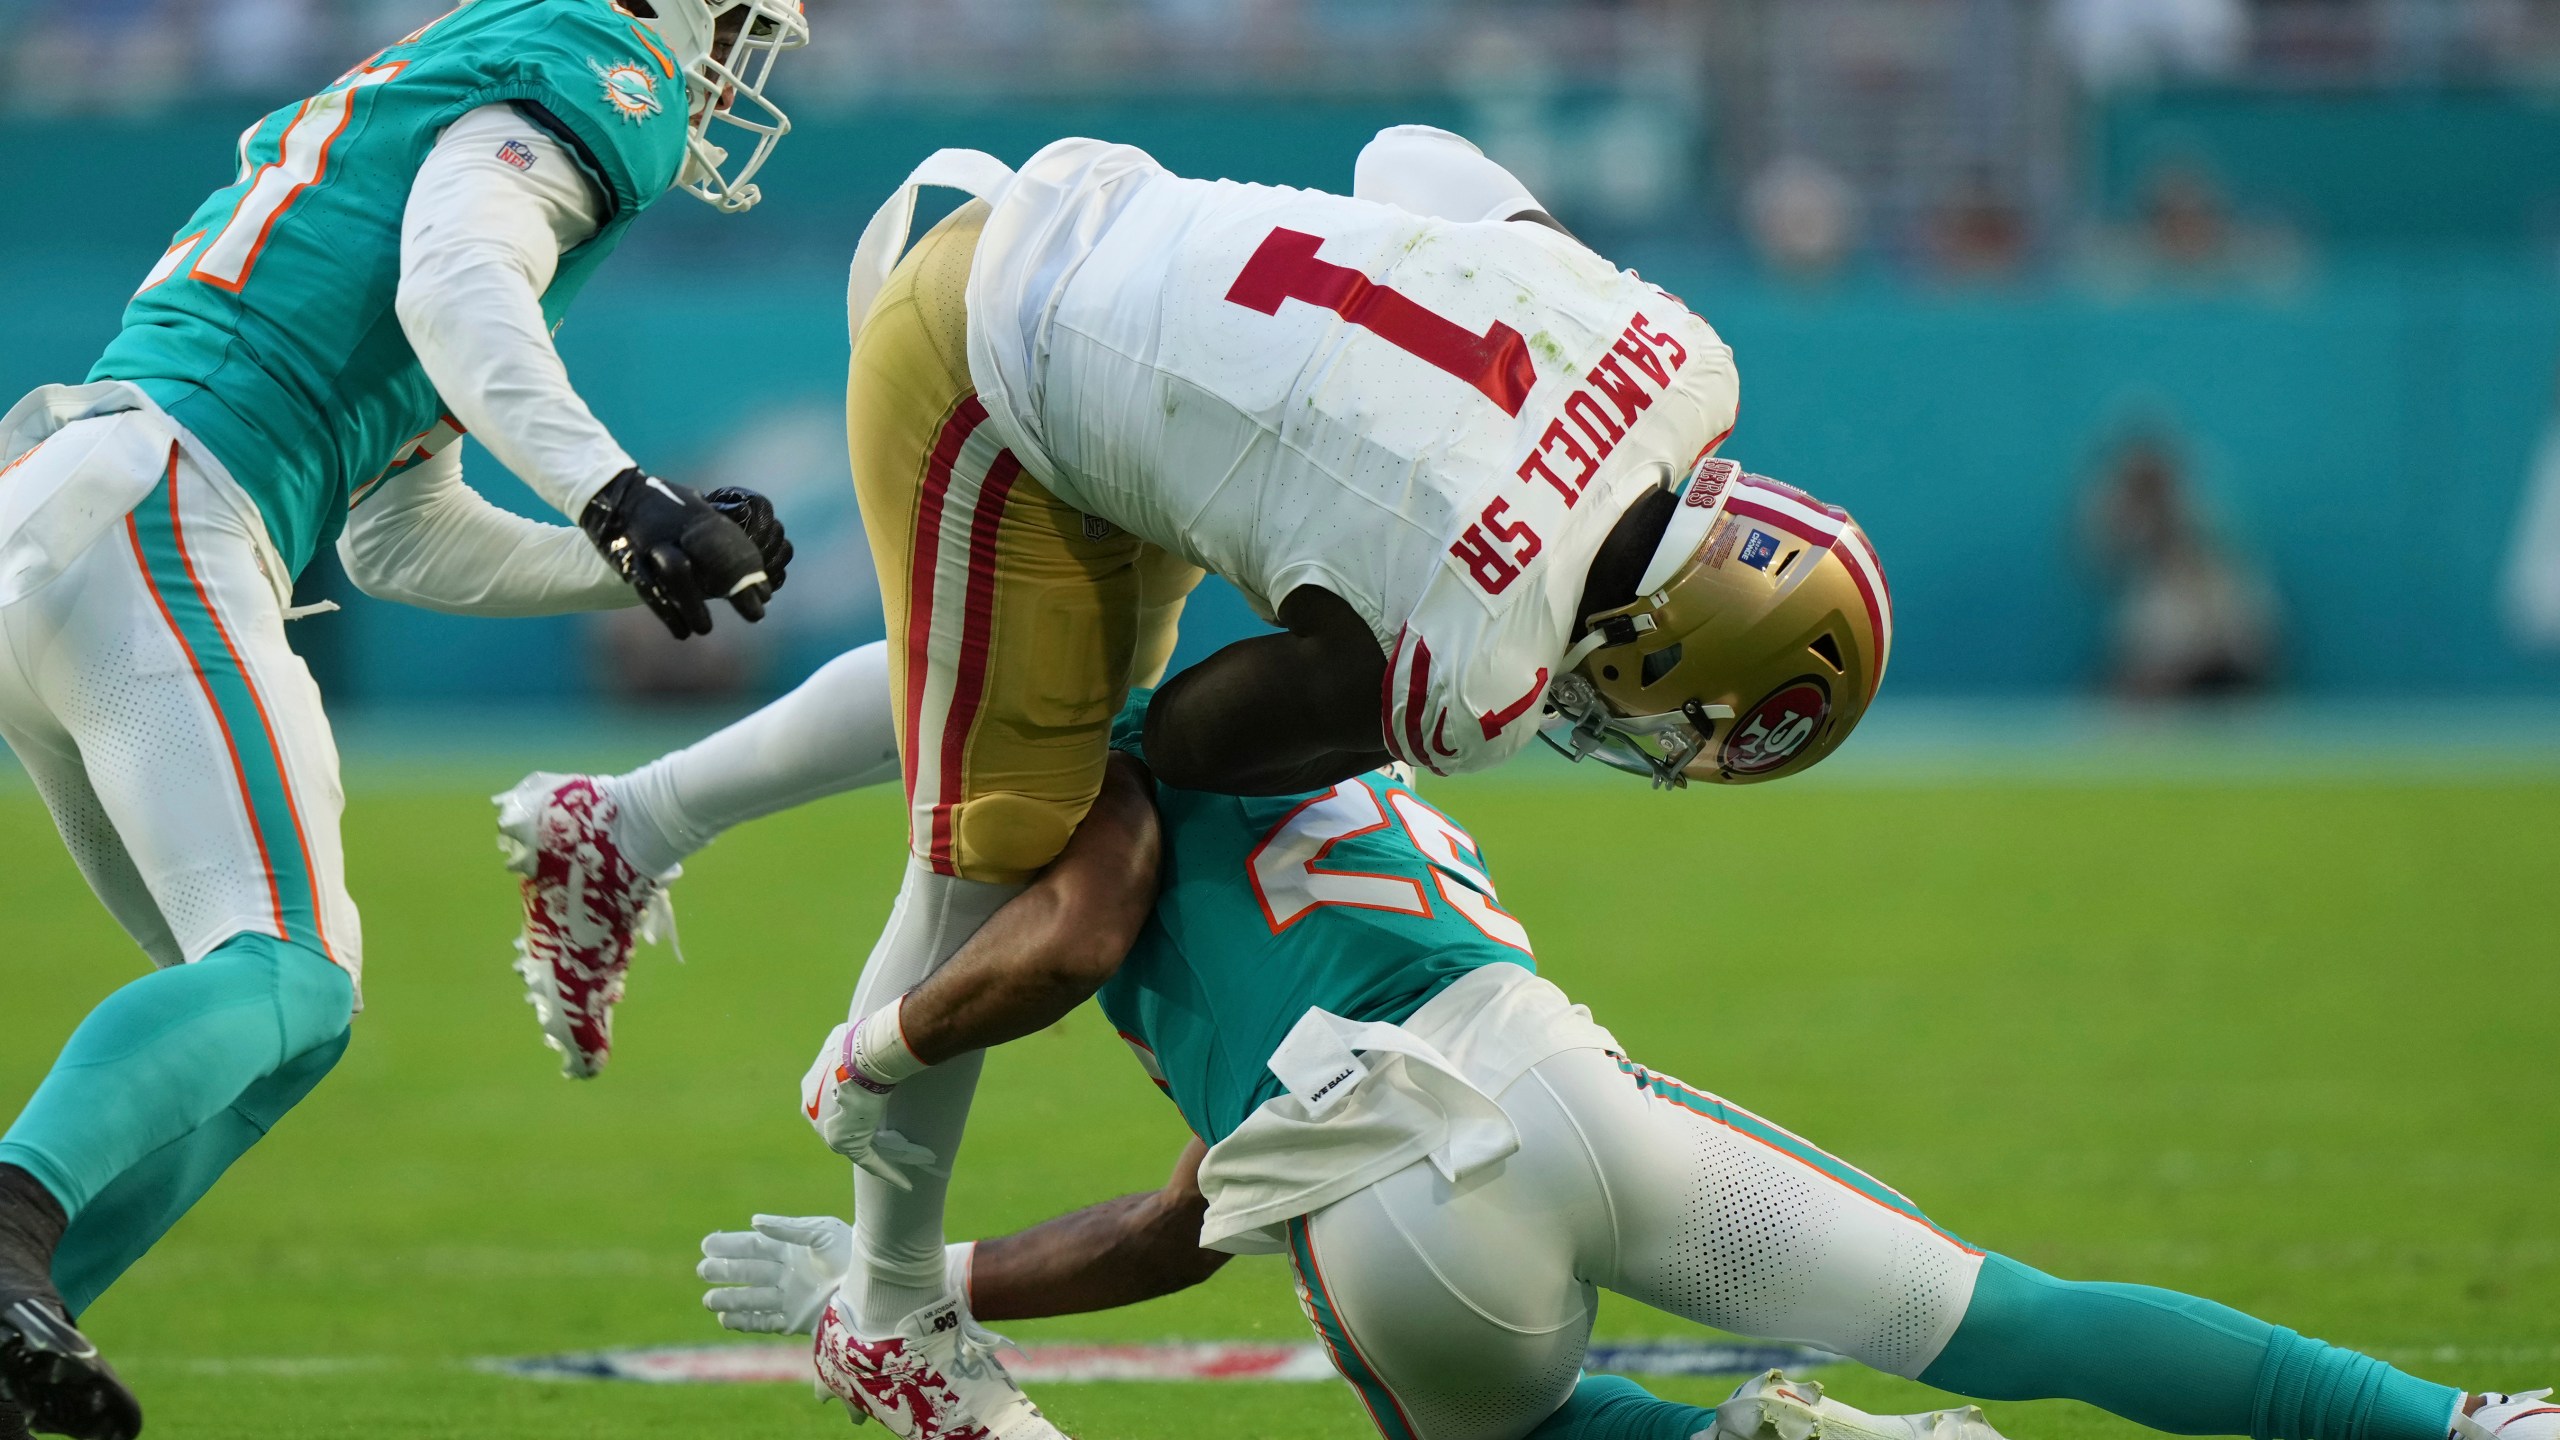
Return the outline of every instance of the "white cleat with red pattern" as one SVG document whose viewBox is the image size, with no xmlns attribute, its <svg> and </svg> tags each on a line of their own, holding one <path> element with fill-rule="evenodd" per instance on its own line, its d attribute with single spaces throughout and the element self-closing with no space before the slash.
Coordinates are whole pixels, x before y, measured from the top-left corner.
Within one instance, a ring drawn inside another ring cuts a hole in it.
<svg viewBox="0 0 2560 1440">
<path fill-rule="evenodd" d="M 2552 1390 L 2547 1389 L 2512 1395 L 2483 1392 L 2465 1404 L 2477 1403 L 2467 1414 L 2456 1414 L 2451 1427 L 2453 1440 L 2560 1440 L 2560 1406 L 2551 1402 Z"/>
<path fill-rule="evenodd" d="M 536 772 L 494 800 L 499 808 L 499 848 L 520 880 L 524 919 L 515 967 L 524 980 L 547 1044 L 562 1055 L 564 1075 L 590 1079 L 602 1070 L 611 1052 L 613 1007 L 623 998 L 626 975 L 636 940 L 674 939 L 672 908 L 664 886 L 681 874 L 680 868 L 661 878 L 647 875 L 628 862 L 614 832 L 620 806 L 599 777 Z"/>
<path fill-rule="evenodd" d="M 854 1333 L 840 1296 L 829 1303 L 816 1331 L 814 1354 L 820 1385 L 847 1404 L 857 1424 L 874 1417 L 902 1440 L 1068 1440 L 1042 1414 L 995 1357 L 999 1339 L 976 1324 L 956 1297 L 939 1301 L 912 1314 L 885 1340 L 864 1340 Z"/>
</svg>

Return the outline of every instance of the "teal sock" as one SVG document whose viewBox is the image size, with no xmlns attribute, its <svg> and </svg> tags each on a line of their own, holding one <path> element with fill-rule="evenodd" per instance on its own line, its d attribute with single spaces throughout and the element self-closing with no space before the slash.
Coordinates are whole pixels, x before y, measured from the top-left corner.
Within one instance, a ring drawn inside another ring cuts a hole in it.
<svg viewBox="0 0 2560 1440">
<path fill-rule="evenodd" d="M 50 1072 L 0 1141 L 0 1160 L 27 1170 L 51 1191 L 75 1224 L 86 1207 L 125 1172 L 229 1110 L 253 1086 L 313 1049 L 344 1037 L 354 1001 L 350 978 L 316 950 L 258 935 L 240 935 L 194 964 L 157 971 L 112 993 L 76 1029 Z"/>
<path fill-rule="evenodd" d="M 116 1177 L 87 1204 L 65 1232 L 54 1254 L 52 1276 L 66 1306 L 75 1315 L 84 1312 L 176 1223 L 242 1154 L 260 1139 L 332 1069 L 347 1047 L 351 1033 L 344 1030 L 334 1039 L 312 1048 L 248 1088 L 239 1100 L 185 1136 L 160 1148 Z"/>
<path fill-rule="evenodd" d="M 2083 1401 L 2154 1429 L 2180 1434 L 2253 1436 L 2257 1440 L 2445 1440 L 2459 1391 L 2418 1379 L 2370 1357 L 2310 1339 L 2210 1301 L 2149 1286 L 2061 1281 L 1997 1254 L 1987 1255 L 1965 1317 L 1936 1360 L 1918 1377 L 1925 1383 L 1973 1398 L 2007 1400 L 2066 1398 Z"/>
<path fill-rule="evenodd" d="M 1712 1426 L 1715 1410 L 1659 1400 L 1632 1380 L 1617 1376 L 1585 1374 L 1562 1406 L 1530 1433 L 1526 1440 L 1687 1440 Z"/>
</svg>

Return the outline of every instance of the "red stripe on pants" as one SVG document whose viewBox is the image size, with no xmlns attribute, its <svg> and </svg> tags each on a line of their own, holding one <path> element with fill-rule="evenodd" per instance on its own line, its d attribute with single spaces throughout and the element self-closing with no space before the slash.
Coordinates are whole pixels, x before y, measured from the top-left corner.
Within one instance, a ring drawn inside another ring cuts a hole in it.
<svg viewBox="0 0 2560 1440">
<path fill-rule="evenodd" d="M 938 874 L 957 874 L 953 850 L 953 814 L 963 786 L 967 738 L 983 701 L 987 655 L 991 636 L 1000 526 L 1012 486 L 1023 470 L 1009 450 L 998 452 L 983 483 L 972 516 L 961 651 L 950 708 L 942 732 L 940 793 L 933 811 L 931 863 Z"/>
<path fill-rule="evenodd" d="M 902 769 L 908 802 L 912 809 L 919 770 L 919 734 L 924 689 L 929 671 L 933 605 L 940 548 L 940 532 L 953 472 L 960 451 L 988 413 L 975 393 L 964 398 L 942 429 L 926 469 L 911 550 L 906 665 L 906 711 L 902 750 Z"/>
</svg>

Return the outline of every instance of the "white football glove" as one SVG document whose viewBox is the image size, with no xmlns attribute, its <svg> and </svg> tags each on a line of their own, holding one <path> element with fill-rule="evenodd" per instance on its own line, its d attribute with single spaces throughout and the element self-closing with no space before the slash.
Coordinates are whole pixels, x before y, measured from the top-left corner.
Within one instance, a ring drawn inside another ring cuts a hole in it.
<svg viewBox="0 0 2560 1440">
<path fill-rule="evenodd" d="M 759 1214 L 748 1232 L 716 1232 L 704 1238 L 697 1277 L 715 1284 L 701 1299 L 725 1329 L 760 1333 L 811 1334 L 847 1274 L 853 1258 L 853 1233 L 849 1223 L 829 1216 L 791 1218 Z"/>
<path fill-rule="evenodd" d="M 903 1191 L 913 1189 L 905 1169 L 931 1167 L 937 1159 L 933 1152 L 880 1125 L 894 1085 L 883 1084 L 861 1071 L 853 1059 L 853 1024 L 836 1026 L 801 1082 L 802 1112 L 830 1148 L 867 1172 Z"/>
</svg>

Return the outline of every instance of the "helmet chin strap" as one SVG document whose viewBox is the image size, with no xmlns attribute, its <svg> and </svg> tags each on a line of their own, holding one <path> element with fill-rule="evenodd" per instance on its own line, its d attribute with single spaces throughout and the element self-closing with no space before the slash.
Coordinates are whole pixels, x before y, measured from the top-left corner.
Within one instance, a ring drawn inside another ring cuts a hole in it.
<svg viewBox="0 0 2560 1440">
<path fill-rule="evenodd" d="M 1626 644 L 1659 628 L 1659 622 L 1646 610 L 1607 616 L 1593 622 L 1584 636 L 1570 647 L 1559 663 L 1559 673 L 1573 673 L 1596 651 L 1606 646 Z"/>
</svg>

